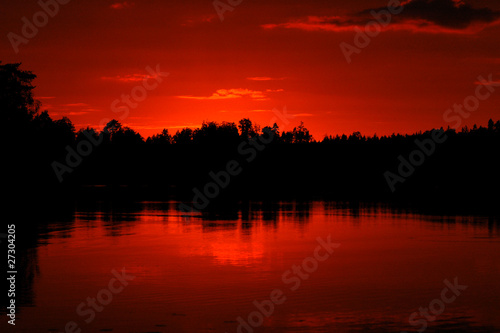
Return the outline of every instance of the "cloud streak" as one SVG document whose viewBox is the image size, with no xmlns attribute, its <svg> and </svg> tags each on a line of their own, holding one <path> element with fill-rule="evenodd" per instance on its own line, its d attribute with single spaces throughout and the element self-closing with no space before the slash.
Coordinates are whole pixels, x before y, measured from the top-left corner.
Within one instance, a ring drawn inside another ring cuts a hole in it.
<svg viewBox="0 0 500 333">
<path fill-rule="evenodd" d="M 279 80 L 283 80 L 286 78 L 280 78 L 264 77 L 247 77 L 247 80 L 256 81 L 266 81 Z"/>
<path fill-rule="evenodd" d="M 133 82 L 139 82 L 144 80 L 145 79 L 154 78 L 154 76 L 145 74 L 128 74 L 126 75 L 119 75 L 111 77 L 107 77 L 105 76 L 101 77 L 101 80 L 111 81 L 115 81 L 128 83 Z"/>
<path fill-rule="evenodd" d="M 233 99 L 245 97 L 248 97 L 255 100 L 268 100 L 269 98 L 262 91 L 258 91 L 247 89 L 238 88 L 236 89 L 220 89 L 218 90 L 210 96 L 177 96 L 177 98 L 199 100 L 216 100 Z"/>
</svg>

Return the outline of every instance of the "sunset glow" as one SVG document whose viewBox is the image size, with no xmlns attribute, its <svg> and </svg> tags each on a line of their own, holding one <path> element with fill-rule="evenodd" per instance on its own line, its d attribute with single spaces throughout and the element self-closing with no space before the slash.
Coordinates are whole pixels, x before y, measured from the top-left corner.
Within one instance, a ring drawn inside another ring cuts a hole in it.
<svg viewBox="0 0 500 333">
<path fill-rule="evenodd" d="M 474 93 L 477 77 L 491 75 L 497 83 L 500 79 L 499 31 L 500 4 L 492 1 L 408 0 L 401 13 L 390 16 L 390 22 L 358 53 L 354 53 L 350 65 L 339 46 L 342 42 L 354 46 L 357 31 L 364 31 L 366 24 L 374 20 L 373 14 L 387 9 L 387 1 L 339 2 L 307 1 L 243 1 L 237 6 L 223 12 L 223 22 L 211 1 L 167 2 L 157 0 L 113 2 L 92 0 L 84 2 L 72 1 L 59 7 L 59 12 L 24 43 L 17 44 L 18 54 L 7 36 L 8 31 L 22 37 L 24 16 L 32 23 L 32 16 L 42 9 L 36 2 L 11 2 L 5 5 L 2 23 L 5 36 L 0 45 L 2 62 L 20 62 L 38 75 L 36 95 L 53 118 L 69 117 L 77 129 L 88 126 L 99 127 L 103 119 L 119 118 L 124 115 L 113 111 L 112 102 L 131 93 L 143 80 L 153 77 L 145 68 L 157 66 L 169 75 L 154 89 L 147 91 L 147 97 L 137 102 L 120 121 L 146 137 L 168 128 L 173 132 L 182 127 L 199 127 L 203 121 L 236 122 L 244 116 L 265 127 L 272 117 L 272 110 L 286 108 L 296 116 L 289 127 L 297 126 L 302 120 L 317 140 L 325 134 L 339 134 L 360 131 L 366 135 L 414 132 L 449 125 L 443 118 L 445 111 Z M 498 118 L 500 94 L 493 94 L 462 125 L 485 124 L 489 118 Z"/>
<path fill-rule="evenodd" d="M 499 302 L 500 196 L 500 0 L 191 0 L 23 0 L 5 2 L 0 12 L 0 115 L 6 199 L 0 241 L 5 273 L 0 332 L 163 332 L 289 333 L 294 332 L 500 332 Z"/>
</svg>

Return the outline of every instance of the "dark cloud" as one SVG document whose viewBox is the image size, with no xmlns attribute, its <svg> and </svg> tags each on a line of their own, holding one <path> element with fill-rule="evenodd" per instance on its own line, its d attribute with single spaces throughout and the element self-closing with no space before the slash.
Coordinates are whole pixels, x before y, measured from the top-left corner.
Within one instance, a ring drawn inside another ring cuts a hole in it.
<svg viewBox="0 0 500 333">
<path fill-rule="evenodd" d="M 466 29 L 473 25 L 478 24 L 483 25 L 492 23 L 500 19 L 500 12 L 487 8 L 474 8 L 463 1 L 451 0 L 411 0 L 406 2 L 402 13 L 394 17 L 394 22 L 403 22 L 409 20 L 423 21 L 422 24 L 426 23 L 452 29 Z M 367 14 L 372 10 L 367 10 L 360 14 Z M 385 8 L 380 8 L 377 10 L 382 10 Z"/>
<path fill-rule="evenodd" d="M 397 14 L 391 15 L 389 25 L 385 25 L 384 30 L 403 30 L 416 32 L 456 34 L 467 34 L 476 33 L 488 26 L 500 22 L 500 12 L 487 8 L 474 8 L 462 0 L 407 0 L 402 2 L 403 10 Z M 305 18 L 292 20 L 284 23 L 262 25 L 263 28 L 269 29 L 278 28 L 297 29 L 309 31 L 327 31 L 336 32 L 351 31 L 357 28 L 361 29 L 374 19 L 373 13 L 388 12 L 388 7 L 367 9 L 347 16 L 309 16 Z M 394 13 L 400 11 L 392 8 Z"/>
</svg>

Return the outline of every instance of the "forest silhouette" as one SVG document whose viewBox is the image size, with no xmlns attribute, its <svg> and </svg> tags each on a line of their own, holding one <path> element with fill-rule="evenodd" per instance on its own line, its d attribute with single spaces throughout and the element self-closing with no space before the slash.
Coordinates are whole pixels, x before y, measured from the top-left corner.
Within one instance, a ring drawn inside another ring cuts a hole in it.
<svg viewBox="0 0 500 333">
<path fill-rule="evenodd" d="M 198 128 L 184 128 L 172 134 L 166 129 L 148 138 L 112 119 L 101 131 L 90 127 L 77 130 L 68 117 L 53 120 L 33 95 L 35 74 L 21 69 L 19 63 L 0 64 L 0 99 L 6 188 L 15 199 L 38 198 L 78 197 L 112 199 L 129 198 L 152 199 L 181 198 L 190 202 L 197 188 L 201 194 L 206 184 L 217 182 L 216 176 L 228 168 L 228 162 L 234 161 L 235 174 L 224 180 L 226 186 L 221 186 L 216 200 L 231 198 L 330 198 L 340 200 L 366 199 L 375 200 L 423 199 L 427 200 L 493 203 L 498 202 L 499 175 L 500 121 L 490 120 L 486 126 L 465 127 L 458 131 L 448 127 L 411 134 L 393 134 L 389 136 L 365 136 L 358 132 L 314 139 L 303 123 L 289 131 L 281 131 L 278 125 L 261 127 L 245 117 L 238 122 L 205 122 Z M 436 135 L 447 138 L 439 142 L 435 141 Z"/>
</svg>

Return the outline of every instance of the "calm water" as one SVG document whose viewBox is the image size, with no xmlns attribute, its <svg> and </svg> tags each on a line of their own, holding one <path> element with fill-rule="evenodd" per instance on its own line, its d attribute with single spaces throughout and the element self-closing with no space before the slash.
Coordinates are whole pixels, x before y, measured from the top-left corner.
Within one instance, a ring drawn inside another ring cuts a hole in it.
<svg viewBox="0 0 500 333">
<path fill-rule="evenodd" d="M 500 332 L 500 229 L 496 220 L 477 216 L 448 217 L 423 215 L 376 206 L 352 206 L 321 202 L 261 204 L 250 203 L 221 215 L 182 217 L 173 202 L 142 202 L 119 207 L 109 205 L 78 206 L 70 219 L 50 222 L 41 227 L 34 246 L 25 250 L 23 294 L 18 301 L 25 304 L 18 310 L 15 332 L 79 332 L 73 325 L 85 332 L 300 332 L 415 332 L 427 325 L 426 332 Z M 415 314 L 411 325 L 408 318 L 420 308 L 428 308 L 431 303 L 436 311 L 433 317 Z M 340 244 L 331 254 L 318 245 L 318 238 Z M 447 279 L 453 285 L 455 278 L 466 290 L 444 291 L 445 303 L 442 294 Z M 87 300 L 97 296 L 101 301 L 93 311 Z M 122 283 L 114 277 L 124 269 L 129 278 Z M 264 310 L 258 310 L 253 301 L 264 302 Z M 273 290 L 276 304 L 269 306 Z M 305 264 L 304 268 L 294 272 L 293 267 Z"/>
</svg>

